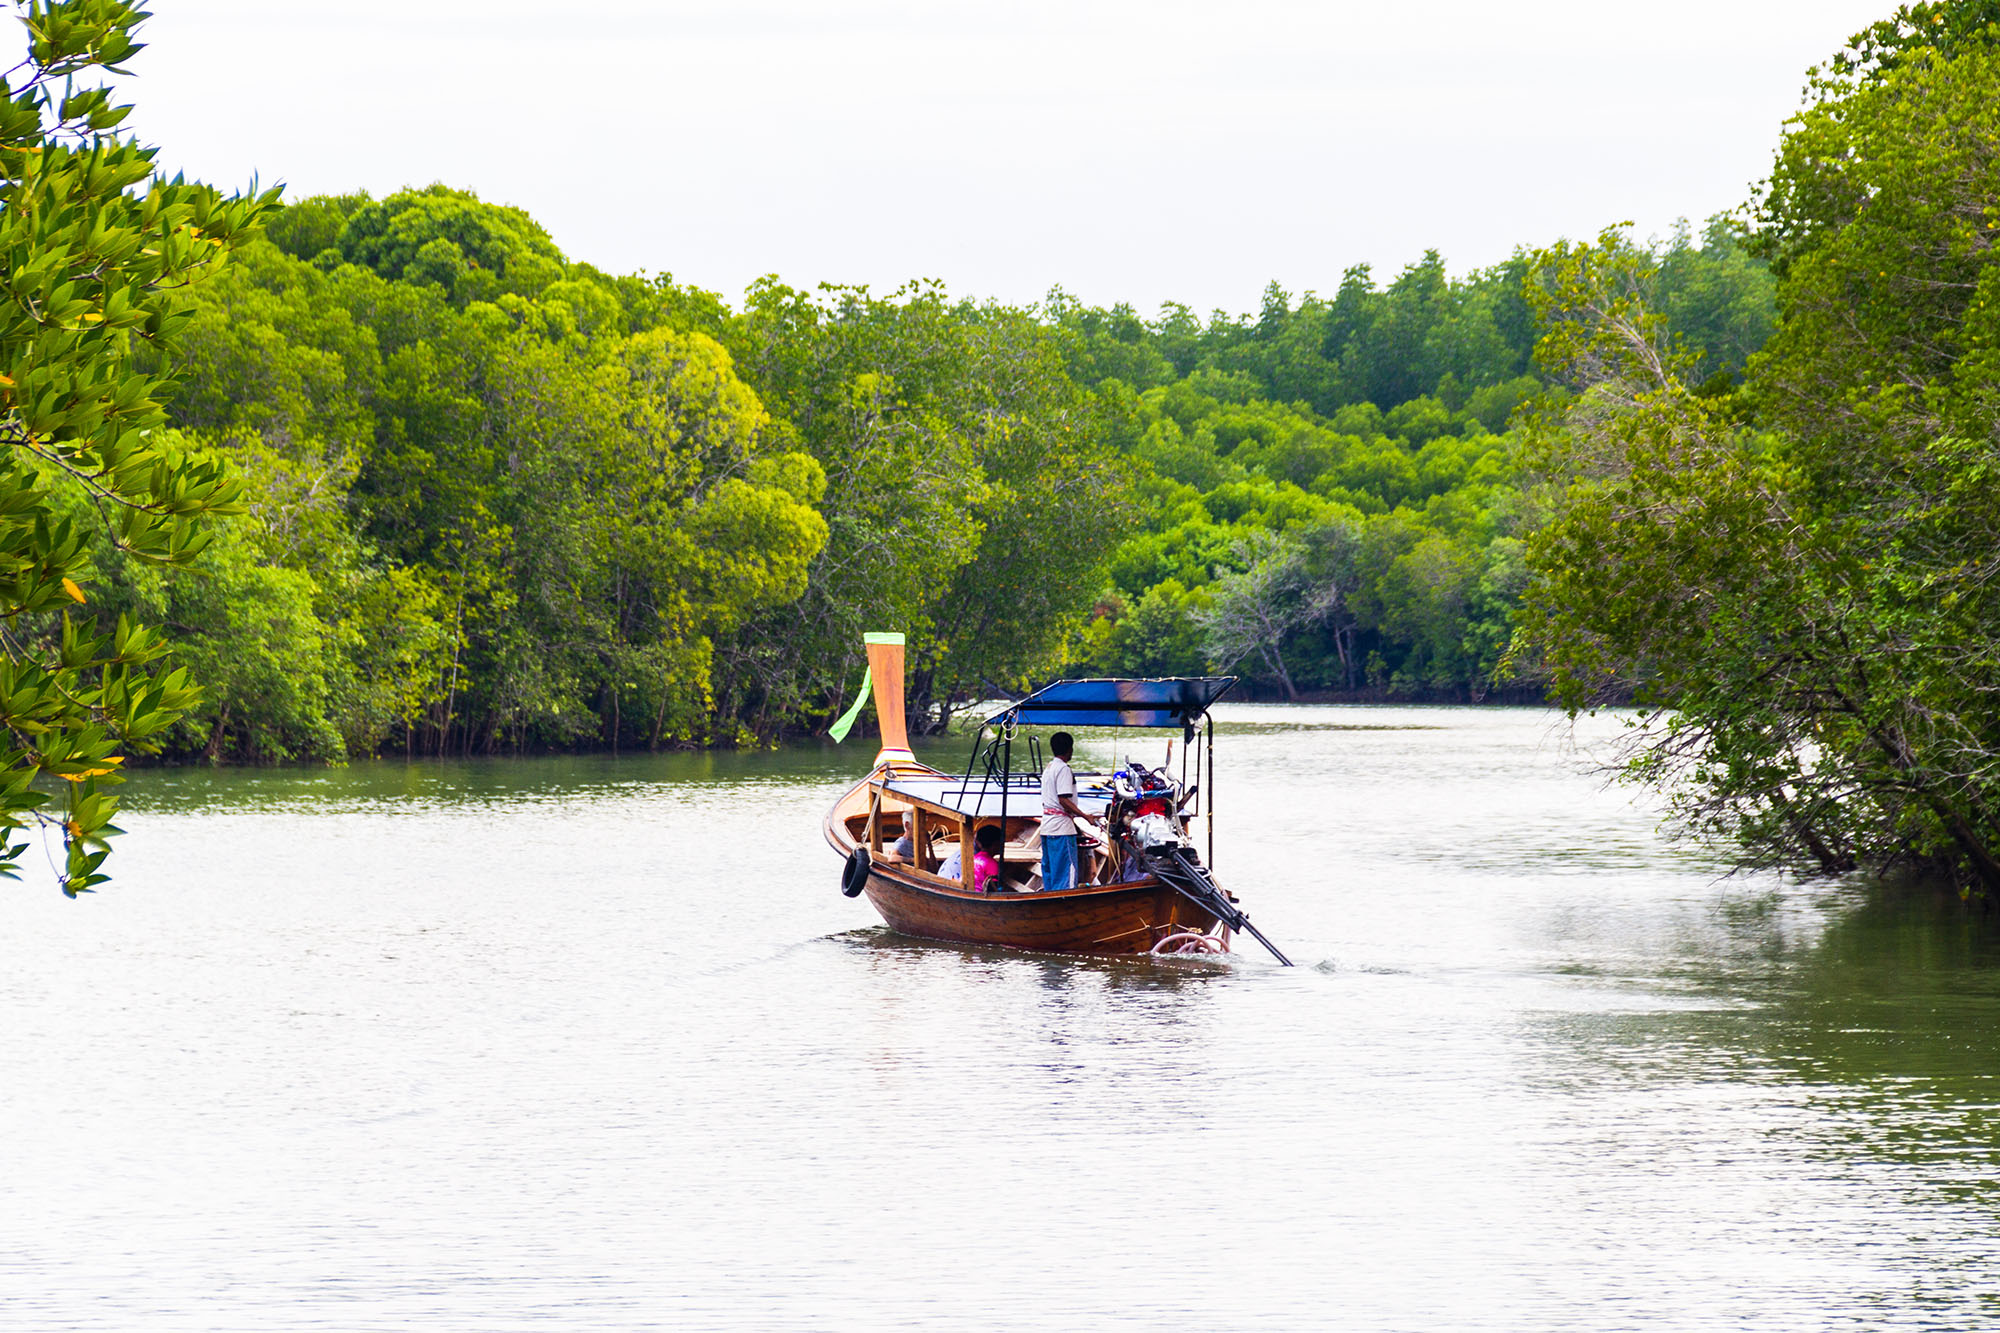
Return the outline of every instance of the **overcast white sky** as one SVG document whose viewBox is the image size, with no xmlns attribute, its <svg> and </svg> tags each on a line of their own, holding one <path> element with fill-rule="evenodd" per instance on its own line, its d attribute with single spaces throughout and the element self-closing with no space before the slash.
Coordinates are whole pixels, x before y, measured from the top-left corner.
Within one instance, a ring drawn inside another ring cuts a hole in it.
<svg viewBox="0 0 2000 1333">
<path fill-rule="evenodd" d="M 566 7 L 541 0 L 158 0 L 130 90 L 139 135 L 163 147 L 163 163 L 219 184 L 284 181 L 291 196 L 443 181 L 531 211 L 569 255 L 614 271 L 666 272 L 735 297 L 752 278 L 773 271 L 795 284 L 939 277 L 956 293 L 1029 302 L 1057 283 L 1089 301 L 1254 310 L 1265 281 L 1330 292 L 1348 263 L 1371 262 L 1383 277 L 1435 246 L 1456 272 L 1502 259 L 1514 248 L 1632 218 L 1644 234 L 1737 205 L 1765 167 L 1811 65 L 1893 0 L 1376 0 L 1370 1 L 972 0 L 600 0 Z"/>
</svg>

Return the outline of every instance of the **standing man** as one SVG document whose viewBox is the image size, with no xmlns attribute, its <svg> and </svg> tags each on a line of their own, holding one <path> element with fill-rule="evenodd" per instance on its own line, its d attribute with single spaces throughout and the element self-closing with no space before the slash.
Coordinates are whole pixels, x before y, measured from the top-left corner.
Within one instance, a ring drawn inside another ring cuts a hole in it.
<svg viewBox="0 0 2000 1333">
<path fill-rule="evenodd" d="M 1050 738 L 1051 759 L 1041 775 L 1042 816 L 1040 829 L 1042 853 L 1042 886 L 1045 891 L 1073 888 L 1077 881 L 1078 831 L 1076 821 L 1098 822 L 1080 807 L 1075 799 L 1076 787 L 1074 776 L 1068 762 L 1073 750 L 1073 738 L 1068 732 L 1056 732 Z"/>
</svg>

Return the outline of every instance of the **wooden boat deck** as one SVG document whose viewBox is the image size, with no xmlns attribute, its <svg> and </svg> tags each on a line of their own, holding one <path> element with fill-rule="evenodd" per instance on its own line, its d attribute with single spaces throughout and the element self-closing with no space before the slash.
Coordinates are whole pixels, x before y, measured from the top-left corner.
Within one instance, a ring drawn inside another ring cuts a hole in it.
<svg viewBox="0 0 2000 1333">
<path fill-rule="evenodd" d="M 935 873 L 942 852 L 905 860 L 883 850 L 883 814 L 906 816 L 921 854 L 933 830 L 949 836 L 942 848 L 969 845 L 975 825 L 1000 822 L 996 793 L 958 790 L 959 780 L 908 760 L 890 761 L 848 790 L 825 817 L 828 844 L 844 856 L 867 847 L 872 865 L 863 891 L 893 930 L 919 937 L 1051 951 L 1102 954 L 1144 954 L 1170 933 L 1211 930 L 1217 921 L 1208 911 L 1152 877 L 1121 883 L 1083 885 L 1060 891 L 1023 891 L 1039 881 L 1039 797 L 1017 804 L 1018 792 L 1008 792 L 1002 877 L 1008 888 L 982 893 Z"/>
</svg>

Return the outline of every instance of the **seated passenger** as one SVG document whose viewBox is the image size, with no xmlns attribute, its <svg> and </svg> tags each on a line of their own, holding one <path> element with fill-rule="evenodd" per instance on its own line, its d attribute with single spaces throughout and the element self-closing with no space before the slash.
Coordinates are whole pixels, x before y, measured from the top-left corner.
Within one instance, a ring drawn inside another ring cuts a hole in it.
<svg viewBox="0 0 2000 1333">
<path fill-rule="evenodd" d="M 885 837 L 894 831 L 900 834 L 888 848 L 889 853 L 908 859 L 914 857 L 914 847 L 905 816 L 899 812 L 889 812 L 882 815 L 883 830 Z"/>
<path fill-rule="evenodd" d="M 1004 835 L 998 826 L 989 824 L 977 829 L 974 859 L 974 892 L 987 892 L 990 885 L 1000 887 L 1005 885 L 992 885 L 1001 875 L 1000 859 L 1004 849 Z"/>
<path fill-rule="evenodd" d="M 981 827 L 976 833 L 973 869 L 973 892 L 988 892 L 988 885 L 1001 874 L 999 858 L 1004 846 L 1004 836 L 998 826 L 989 824 Z M 962 854 L 955 849 L 940 866 L 938 873 L 942 878 L 954 881 L 961 880 L 963 873 Z"/>
</svg>

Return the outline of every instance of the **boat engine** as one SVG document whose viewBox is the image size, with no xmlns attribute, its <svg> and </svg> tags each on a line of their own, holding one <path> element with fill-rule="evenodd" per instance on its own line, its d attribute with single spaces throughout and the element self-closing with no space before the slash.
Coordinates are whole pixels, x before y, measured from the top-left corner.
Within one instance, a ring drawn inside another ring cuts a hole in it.
<svg viewBox="0 0 2000 1333">
<path fill-rule="evenodd" d="M 1181 845 L 1184 840 L 1181 831 L 1175 828 L 1173 821 L 1169 816 L 1155 813 L 1141 816 L 1131 821 L 1129 826 L 1132 838 L 1142 849 L 1149 850 L 1156 848 Z"/>
<path fill-rule="evenodd" d="M 1128 760 L 1128 767 L 1117 771 L 1113 777 L 1114 802 L 1112 824 L 1115 833 L 1120 832 L 1142 852 L 1188 845 L 1184 823 L 1180 815 L 1182 800 L 1178 786 L 1165 774 Z"/>
</svg>

